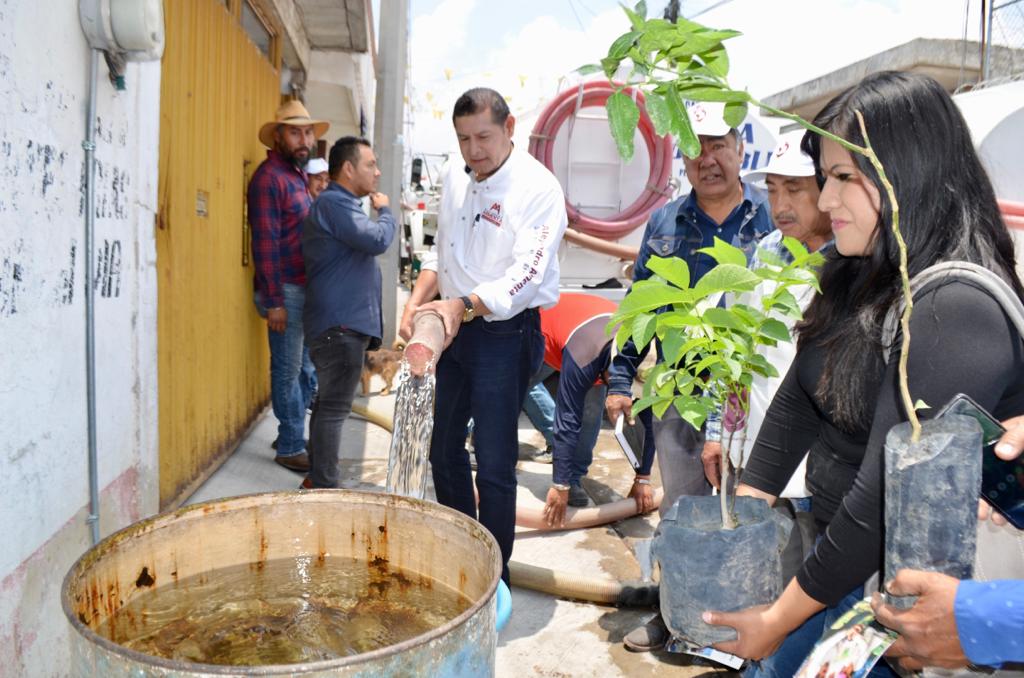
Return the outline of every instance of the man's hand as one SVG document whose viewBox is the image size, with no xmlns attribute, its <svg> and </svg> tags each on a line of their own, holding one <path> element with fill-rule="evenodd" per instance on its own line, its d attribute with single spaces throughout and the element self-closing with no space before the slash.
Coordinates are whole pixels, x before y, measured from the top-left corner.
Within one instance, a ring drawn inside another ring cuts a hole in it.
<svg viewBox="0 0 1024 678">
<path fill-rule="evenodd" d="M 268 308 L 266 318 L 269 329 L 274 332 L 282 333 L 286 330 L 288 314 L 284 307 Z"/>
<path fill-rule="evenodd" d="M 925 666 L 957 668 L 966 666 L 969 662 L 961 647 L 954 614 L 954 604 L 959 580 L 939 573 L 902 569 L 886 587 L 889 592 L 895 595 L 914 595 L 919 596 L 913 607 L 907 610 L 898 610 L 882 602 L 878 594 L 873 595 L 872 606 L 878 622 L 900 634 L 900 638 L 888 649 L 885 655 L 899 657 L 900 666 L 912 670 L 917 670 Z"/>
<path fill-rule="evenodd" d="M 371 205 L 375 210 L 380 210 L 381 208 L 389 206 L 389 199 L 386 194 L 378 192 L 376 192 L 369 194 Z"/>
<path fill-rule="evenodd" d="M 444 346 L 445 350 L 451 343 L 459 331 L 466 308 L 462 300 L 458 298 L 446 300 L 430 302 L 418 307 L 417 311 L 433 311 L 437 313 L 442 317 L 446 333 Z"/>
<path fill-rule="evenodd" d="M 1024 415 L 1002 421 L 1003 427 L 1007 429 L 995 447 L 995 454 L 1003 460 L 1009 461 L 1018 458 L 1024 450 Z M 1001 526 L 1008 524 L 1006 518 L 983 499 L 979 499 L 978 512 L 979 521 L 991 520 L 995 524 Z"/>
<path fill-rule="evenodd" d="M 701 460 L 703 465 L 706 478 L 716 489 L 720 487 L 721 473 L 722 451 L 720 442 L 711 441 L 707 441 L 704 445 L 701 456 Z"/>
<path fill-rule="evenodd" d="M 409 302 L 404 308 L 399 328 L 399 336 L 407 342 L 411 339 L 413 332 L 413 322 L 416 312 L 420 309 L 419 305 Z"/>
<path fill-rule="evenodd" d="M 559 490 L 552 486 L 548 492 L 543 512 L 546 522 L 549 527 L 556 527 L 560 528 L 564 527 L 564 522 L 568 500 L 568 490 Z"/>
<path fill-rule="evenodd" d="M 1007 461 L 1015 459 L 1020 456 L 1024 449 L 1024 414 L 1001 422 L 1007 430 L 995 447 L 995 452 L 998 457 Z"/>
<path fill-rule="evenodd" d="M 636 504 L 638 514 L 646 514 L 653 510 L 654 506 L 654 493 L 652 487 L 649 483 L 640 483 L 636 481 L 642 477 L 638 476 L 634 481 L 627 497 L 633 498 Z"/>
<path fill-rule="evenodd" d="M 630 396 L 615 394 L 609 394 L 606 399 L 605 403 L 606 413 L 609 420 L 614 427 L 620 415 L 624 415 L 627 421 L 630 425 L 634 425 L 634 419 L 632 413 L 632 406 L 633 402 Z"/>
</svg>

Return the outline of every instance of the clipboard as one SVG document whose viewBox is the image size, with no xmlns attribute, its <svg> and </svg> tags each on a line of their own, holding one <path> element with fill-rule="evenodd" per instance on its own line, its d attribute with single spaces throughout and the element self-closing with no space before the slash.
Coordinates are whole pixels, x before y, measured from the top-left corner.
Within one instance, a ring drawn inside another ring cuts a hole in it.
<svg viewBox="0 0 1024 678">
<path fill-rule="evenodd" d="M 646 433 L 644 426 L 639 421 L 632 425 L 628 424 L 624 414 L 620 414 L 615 424 L 614 434 L 627 459 L 635 470 L 639 470 L 641 466 L 640 457 L 636 456 L 638 450 L 642 458 Z"/>
</svg>

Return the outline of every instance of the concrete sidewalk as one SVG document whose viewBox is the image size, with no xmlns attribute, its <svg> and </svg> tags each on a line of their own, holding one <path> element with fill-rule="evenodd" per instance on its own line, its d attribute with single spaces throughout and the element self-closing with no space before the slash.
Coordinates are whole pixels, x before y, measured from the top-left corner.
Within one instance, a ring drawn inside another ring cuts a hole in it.
<svg viewBox="0 0 1024 678">
<path fill-rule="evenodd" d="M 497 675 L 503 677 L 535 676 L 557 678 L 632 676 L 685 676 L 736 675 L 726 670 L 714 668 L 690 657 L 666 653 L 636 654 L 624 650 L 621 637 L 650 617 L 651 610 L 624 609 L 560 599 L 513 586 L 513 615 L 500 635 L 497 656 Z M 630 546 L 636 540 L 650 537 L 657 522 L 656 515 L 632 518 L 611 526 L 564 532 L 543 532 L 518 528 L 514 560 L 578 575 L 637 581 L 641 570 Z M 296 489 L 302 477 L 275 464 L 270 445 L 276 434 L 276 421 L 268 409 L 224 465 L 188 500 L 193 503 L 254 492 Z M 346 488 L 382 491 L 385 483 L 390 433 L 354 415 L 345 424 L 342 449 L 342 486 Z M 589 475 L 582 481 L 593 502 L 602 503 L 623 498 L 632 481 L 632 471 L 609 429 L 602 431 Z M 518 467 L 520 505 L 529 502 L 541 505 L 550 485 L 551 466 L 522 460 Z M 374 395 L 383 384 L 375 375 L 369 398 L 359 397 L 356 402 L 391 417 L 395 397 Z M 520 458 L 527 459 L 544 443 L 523 415 L 520 422 Z"/>
</svg>

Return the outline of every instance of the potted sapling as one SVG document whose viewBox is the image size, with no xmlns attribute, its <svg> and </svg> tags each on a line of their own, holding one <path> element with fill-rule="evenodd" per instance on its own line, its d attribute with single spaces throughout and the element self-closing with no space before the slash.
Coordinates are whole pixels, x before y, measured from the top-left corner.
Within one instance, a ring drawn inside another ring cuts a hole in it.
<svg viewBox="0 0 1024 678">
<path fill-rule="evenodd" d="M 924 434 L 916 411 L 928 406 L 911 398 L 907 376 L 913 298 L 895 191 L 869 139 L 870 122 L 856 112 L 864 145 L 852 143 L 793 114 L 771 107 L 728 84 L 729 59 L 724 42 L 740 33 L 730 30 L 715 30 L 687 20 L 646 19 L 645 2 L 631 9 L 624 7 L 631 28 L 613 42 L 601 63 L 580 68 L 580 74 L 602 72 L 610 79 L 626 70 L 625 84 L 605 102 L 611 133 L 624 160 L 631 158 L 639 111 L 635 98 L 620 90 L 626 87 L 642 92 L 644 105 L 658 134 L 672 134 L 681 152 L 692 158 L 700 155 L 700 141 L 691 126 L 685 102 L 718 102 L 724 104 L 723 118 L 733 129 L 742 124 L 749 106 L 789 120 L 867 159 L 877 174 L 891 211 L 890 224 L 899 255 L 902 308 L 892 311 L 892 326 L 898 322 L 902 338 L 898 369 L 900 399 L 908 422 L 891 429 L 886 444 L 886 576 L 891 576 L 899 566 L 937 569 L 959 576 L 969 575 L 974 549 L 971 510 L 959 511 L 956 506 L 970 507 L 978 490 L 980 470 L 968 468 L 948 492 L 934 492 L 934 477 L 949 476 L 952 468 L 964 468 L 964 458 L 980 467 L 980 430 L 975 421 L 959 415 L 928 420 Z M 685 419 L 698 428 L 712 409 L 723 409 L 730 402 L 742 412 L 751 374 L 764 374 L 774 369 L 756 354 L 756 341 L 783 339 L 770 314 L 800 309 L 758 309 L 762 316 L 751 315 L 748 307 L 721 308 L 707 301 L 713 287 L 724 293 L 740 292 L 759 283 L 757 271 L 747 271 L 737 255 L 718 244 L 709 252 L 720 264 L 690 291 L 681 260 L 659 260 L 649 266 L 658 276 L 651 284 L 636 283 L 624 301 L 617 318 L 624 323 L 618 338 L 632 337 L 640 347 L 657 335 L 666 358 L 651 376 L 635 409 L 650 407 L 659 415 L 671 406 Z M 705 564 L 706 588 L 750 589 L 761 585 L 727 573 L 733 566 Z M 763 512 L 723 496 L 719 508 L 723 535 L 740 529 L 749 512 Z M 702 645 L 726 639 L 700 624 L 674 627 L 672 601 L 666 617 L 670 627 Z M 698 622 L 700 609 L 730 610 L 755 603 L 696 605 Z M 725 433 L 724 448 L 746 435 L 742 427 Z M 677 523 L 698 510 L 674 508 L 670 515 Z M 724 449 L 722 489 L 728 488 L 728 452 Z M 960 538 L 958 553 L 950 554 L 950 534 Z M 934 497 L 941 505 L 921 508 L 922 497 Z M 765 553 L 753 553 L 743 556 L 760 565 Z M 659 307 L 670 307 L 668 313 L 653 314 Z M 670 570 L 688 569 L 677 561 Z M 685 551 L 704 550 L 690 543 Z M 921 493 L 920 488 L 932 486 L 933 491 Z"/>
<path fill-rule="evenodd" d="M 721 240 L 699 251 L 713 258 L 718 264 L 691 287 L 687 263 L 681 259 L 653 257 L 647 263 L 654 276 L 636 283 L 610 321 L 621 326 L 615 338 L 620 347 L 630 337 L 640 350 L 657 337 L 663 359 L 649 372 L 634 411 L 650 408 L 659 418 L 671 407 L 698 430 L 712 413 L 725 412 L 720 488 L 731 487 L 731 457 L 745 444 L 749 391 L 754 376 L 776 377 L 779 371 L 760 353 L 763 348 L 792 340 L 784 318 L 799 318 L 802 311 L 791 289 L 817 283 L 814 269 L 823 261 L 819 253 L 809 253 L 798 241 L 787 237 L 783 242 L 793 259 L 788 263 L 768 252 L 761 252 L 762 265 L 749 270 L 745 251 Z M 651 550 L 661 569 L 661 610 L 670 631 L 702 646 L 733 638 L 732 629 L 705 625 L 700 616 L 705 609 L 734 610 L 771 601 L 782 592 L 781 552 L 792 525 L 764 501 L 723 491 L 717 496 L 682 496 L 661 520 Z M 740 297 L 725 307 L 719 303 L 724 295 L 737 296 L 761 286 L 764 290 L 755 306 Z"/>
</svg>

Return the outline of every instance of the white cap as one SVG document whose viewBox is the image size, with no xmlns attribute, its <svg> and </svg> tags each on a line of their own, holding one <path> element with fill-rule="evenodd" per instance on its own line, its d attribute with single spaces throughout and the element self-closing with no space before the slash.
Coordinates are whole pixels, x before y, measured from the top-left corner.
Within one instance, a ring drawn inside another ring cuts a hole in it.
<svg viewBox="0 0 1024 678">
<path fill-rule="evenodd" d="M 312 158 L 307 162 L 305 170 L 308 175 L 314 175 L 328 172 L 329 170 L 328 164 L 326 160 L 322 158 Z"/>
<path fill-rule="evenodd" d="M 802 152 L 800 144 L 804 134 L 804 130 L 796 130 L 787 133 L 780 137 L 779 143 L 767 165 L 757 170 L 747 173 L 744 177 L 744 182 L 763 182 L 768 174 L 775 174 L 790 177 L 806 177 L 815 175 L 815 167 L 811 157 Z"/>
<path fill-rule="evenodd" d="M 693 131 L 699 136 L 721 137 L 729 133 L 730 127 L 723 118 L 725 104 L 718 102 L 694 102 L 687 109 Z"/>
</svg>

